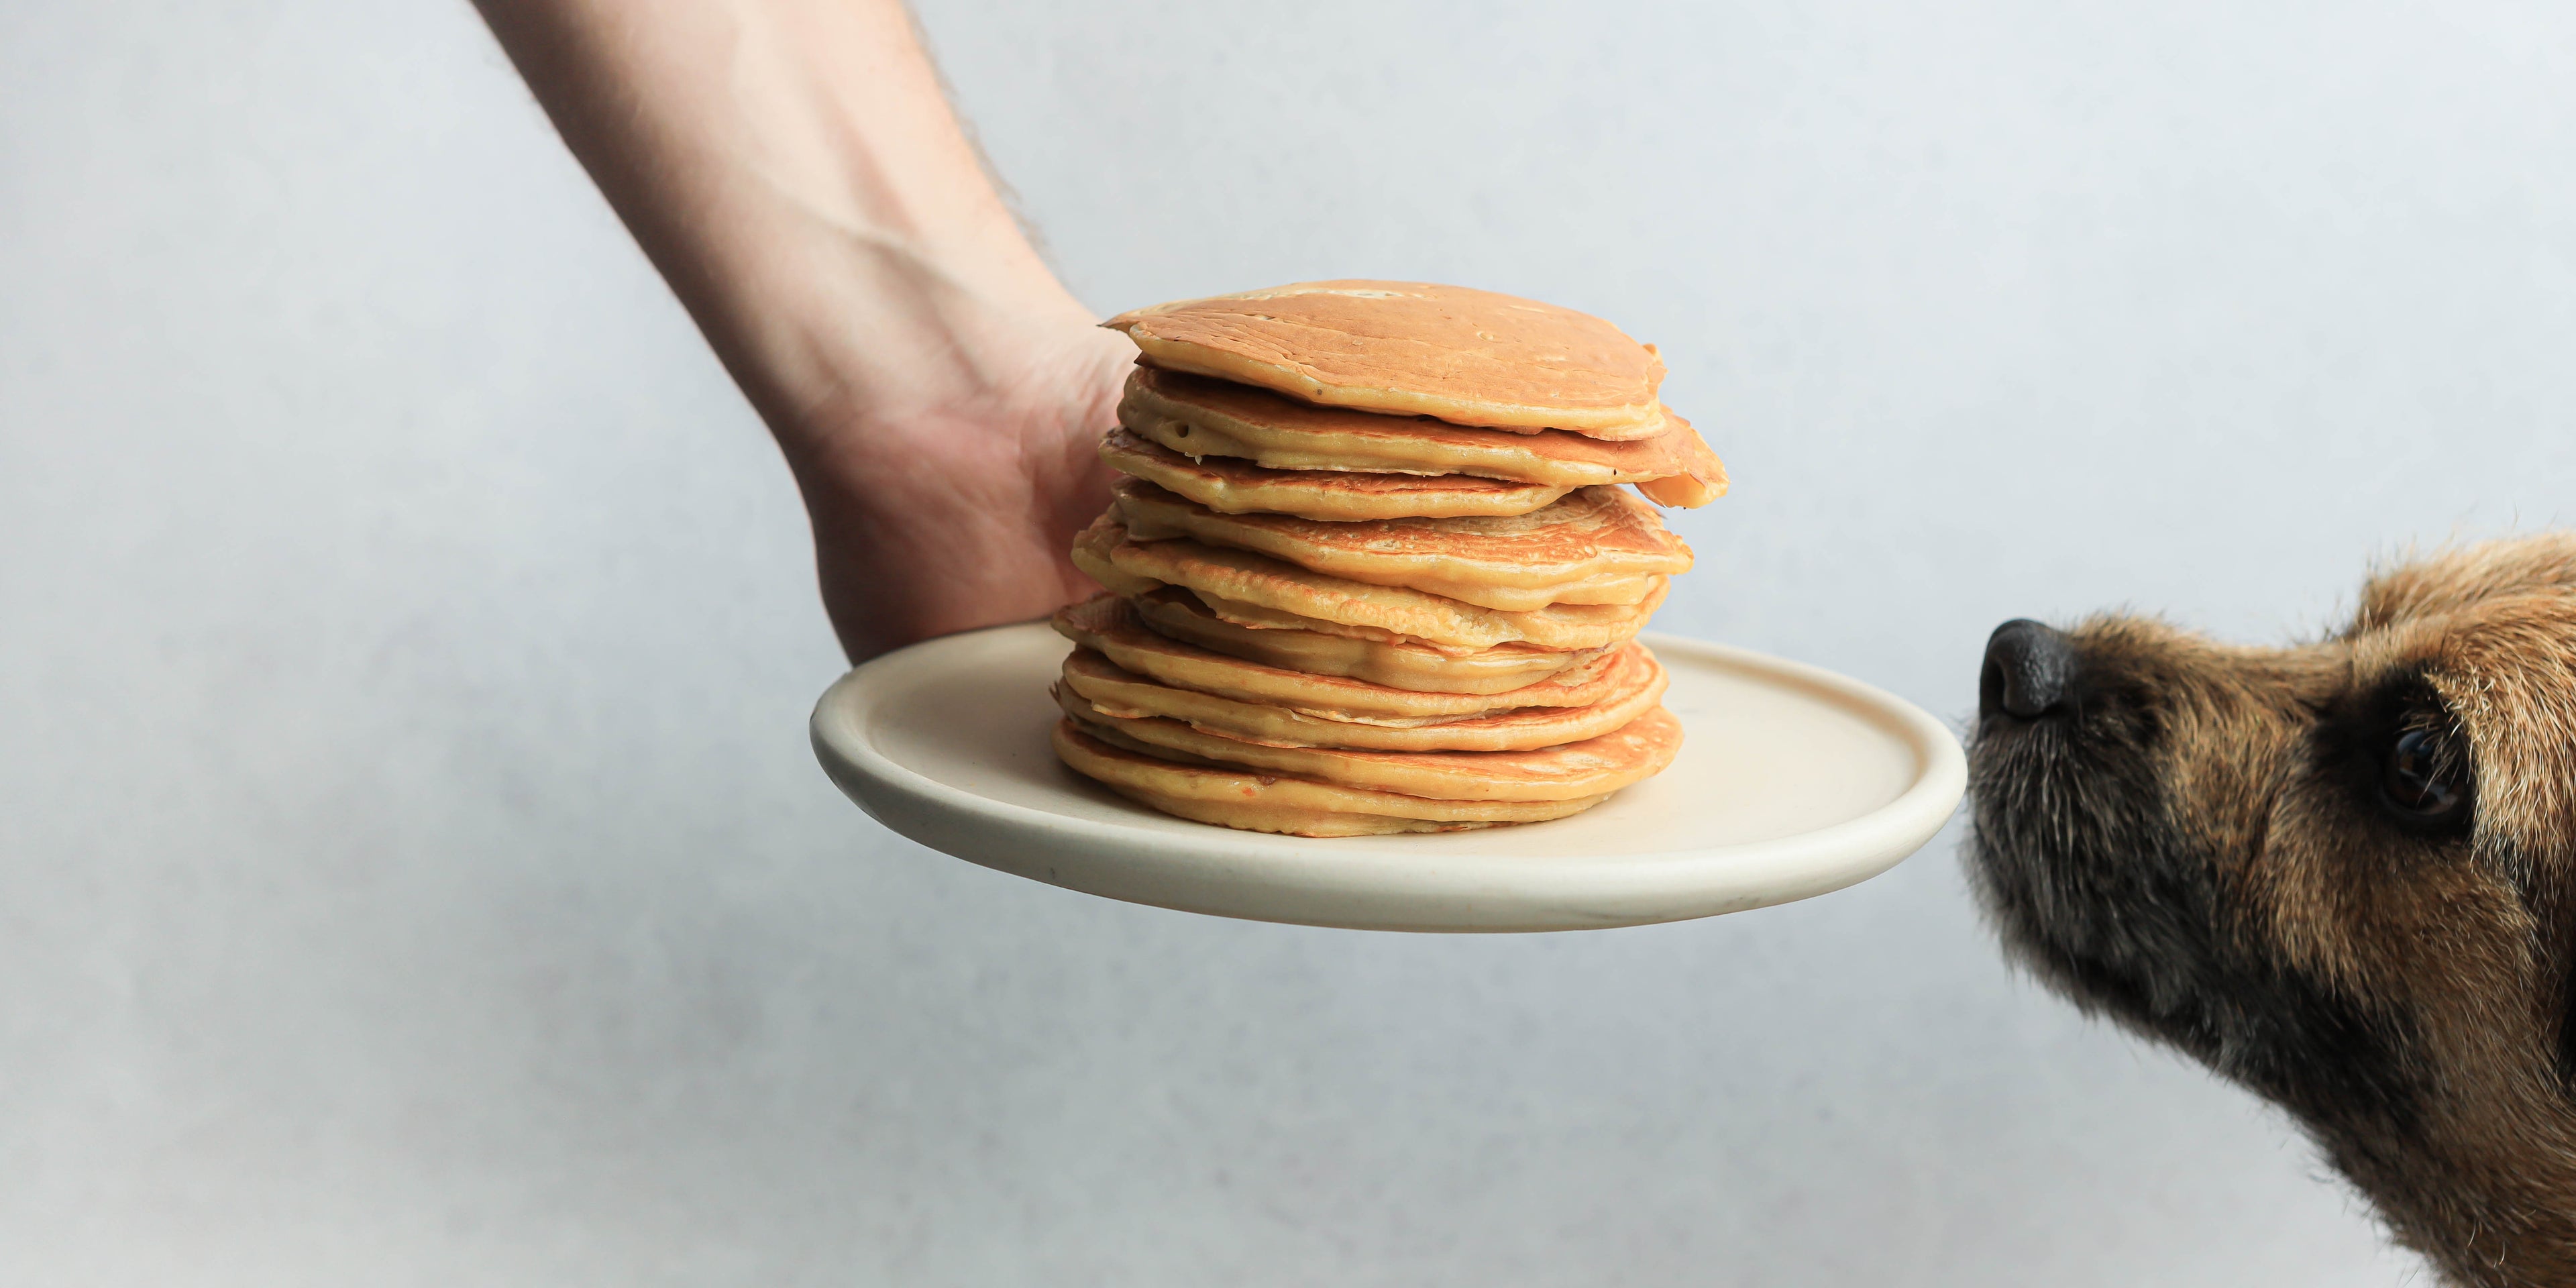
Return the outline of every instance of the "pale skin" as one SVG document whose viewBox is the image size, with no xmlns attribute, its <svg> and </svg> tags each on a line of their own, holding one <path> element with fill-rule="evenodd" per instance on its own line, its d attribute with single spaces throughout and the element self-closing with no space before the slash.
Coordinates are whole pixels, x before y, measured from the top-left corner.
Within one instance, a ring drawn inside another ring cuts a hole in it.
<svg viewBox="0 0 2576 1288">
<path fill-rule="evenodd" d="M 1108 473 L 1093 455 L 1135 351 L 1071 296 L 1025 237 L 955 116 L 901 0 L 476 0 L 486 20 L 570 147 L 676 293 L 778 441 L 809 509 L 824 608 L 853 662 L 928 636 L 1038 616 L 1096 589 L 1066 557 L 1072 536 L 1107 504 Z"/>
</svg>

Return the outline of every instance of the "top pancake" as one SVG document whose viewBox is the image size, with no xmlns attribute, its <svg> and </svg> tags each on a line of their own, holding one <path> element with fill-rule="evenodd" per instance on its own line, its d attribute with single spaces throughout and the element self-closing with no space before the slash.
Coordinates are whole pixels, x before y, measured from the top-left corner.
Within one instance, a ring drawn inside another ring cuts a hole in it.
<svg viewBox="0 0 2576 1288">
<path fill-rule="evenodd" d="M 1371 472 L 1419 475 L 1466 475 L 1558 488 L 1630 483 L 1659 504 L 1696 508 L 1725 493 L 1728 481 L 1722 464 L 1688 422 L 1667 412 L 1670 431 L 1642 441 L 1606 442 L 1561 430 L 1512 435 L 1459 427 L 1423 417 L 1381 415 L 1305 404 L 1245 385 L 1141 366 L 1131 373 L 1118 410 L 1119 420 L 1132 433 L 1188 457 L 1244 459 L 1271 470 Z"/>
<path fill-rule="evenodd" d="M 1119 315 L 1103 325 L 1129 334 L 1152 365 L 1254 385 L 1318 404 L 1398 415 L 1429 415 L 1455 424 L 1517 430 L 1563 429 L 1613 441 L 1653 437 L 1667 426 L 1656 394 L 1666 369 L 1658 354 L 1598 318 L 1541 302 L 1456 286 L 1340 279 L 1168 303 Z"/>
</svg>

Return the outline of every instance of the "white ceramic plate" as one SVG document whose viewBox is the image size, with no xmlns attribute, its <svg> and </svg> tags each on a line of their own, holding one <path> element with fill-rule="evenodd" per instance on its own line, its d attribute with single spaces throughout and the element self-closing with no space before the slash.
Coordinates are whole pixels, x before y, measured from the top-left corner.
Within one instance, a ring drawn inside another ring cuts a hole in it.
<svg viewBox="0 0 2576 1288">
<path fill-rule="evenodd" d="M 1922 710 L 1874 688 L 1814 667 L 1669 635 L 1645 637 L 1672 675 L 1666 705 L 1684 722 L 1687 742 L 1671 769 L 1587 812 L 1552 822 L 1453 833 L 1317 840 L 1238 831 L 1171 818 L 1131 803 L 1062 767 L 1047 738 L 1059 714 L 1047 690 L 1070 646 L 1040 622 L 928 640 L 856 667 L 824 693 L 811 720 L 812 739 L 826 771 L 870 816 L 919 843 L 985 866 L 1096 895 L 1209 914 L 1350 928 L 1429 931 L 1536 931 L 1610 927 L 1697 918 L 1811 897 L 1875 876 L 1924 845 L 1950 816 L 1965 789 L 1965 758 L 1950 732 Z"/>
</svg>

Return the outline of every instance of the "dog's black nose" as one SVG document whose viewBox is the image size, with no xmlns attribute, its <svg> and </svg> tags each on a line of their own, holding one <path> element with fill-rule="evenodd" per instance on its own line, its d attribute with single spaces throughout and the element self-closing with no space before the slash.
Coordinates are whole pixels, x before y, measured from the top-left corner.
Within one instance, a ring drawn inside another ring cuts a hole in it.
<svg viewBox="0 0 2576 1288">
<path fill-rule="evenodd" d="M 2074 690 L 2078 661 L 2071 641 L 2061 632 L 2033 620 L 2017 619 L 2002 624 L 1993 633 L 1987 646 L 1980 688 L 1980 711 L 1990 714 L 1998 710 L 2023 719 L 2034 719 L 2065 707 Z"/>
</svg>

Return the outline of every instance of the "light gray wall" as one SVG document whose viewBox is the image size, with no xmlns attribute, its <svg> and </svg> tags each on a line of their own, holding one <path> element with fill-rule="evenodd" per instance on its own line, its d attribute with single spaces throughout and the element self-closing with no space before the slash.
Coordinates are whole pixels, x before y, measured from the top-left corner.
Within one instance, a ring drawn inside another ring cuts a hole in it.
<svg viewBox="0 0 2576 1288">
<path fill-rule="evenodd" d="M 801 717 L 835 669 L 791 492 L 760 432 L 460 2 L 0 3 L 0 1282 L 15 1284 L 2399 1284 L 2411 1270 L 2275 1118 L 2191 1068 L 2094 1026 L 2004 970 L 1966 901 L 1948 837 L 1885 879 L 1811 903 L 1692 925 L 1547 938 L 1404 938 L 1231 923 L 1102 902 L 974 869 L 889 837 L 834 794 L 805 750 Z M 2127 601 L 2250 639 L 2323 626 L 2374 553 L 2564 513 L 2576 334 L 2576 11 L 2560 5 L 1902 3 L 933 4 L 924 16 L 963 101 L 1077 290 L 1097 309 L 1307 277 L 1374 274 L 1472 282 L 1591 308 L 1666 347 L 1672 400 L 1708 427 L 1740 484 L 1680 526 L 1703 556 L 1663 624 L 1844 669 L 1955 715 L 1993 622 Z"/>
</svg>

